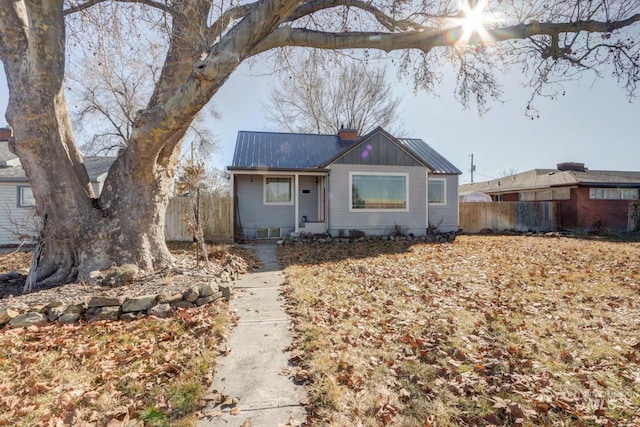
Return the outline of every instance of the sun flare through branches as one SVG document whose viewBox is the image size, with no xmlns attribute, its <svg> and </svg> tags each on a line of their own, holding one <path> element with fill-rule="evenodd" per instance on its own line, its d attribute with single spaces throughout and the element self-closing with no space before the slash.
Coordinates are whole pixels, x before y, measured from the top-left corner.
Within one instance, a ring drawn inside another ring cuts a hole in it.
<svg viewBox="0 0 640 427">
<path fill-rule="evenodd" d="M 455 19 L 455 26 L 459 26 L 461 30 L 460 38 L 456 42 L 457 45 L 464 45 L 490 42 L 492 39 L 491 34 L 486 30 L 486 25 L 490 23 L 495 22 L 495 18 L 486 11 L 490 0 L 462 0 L 459 5 L 460 13 L 460 17 Z"/>
</svg>

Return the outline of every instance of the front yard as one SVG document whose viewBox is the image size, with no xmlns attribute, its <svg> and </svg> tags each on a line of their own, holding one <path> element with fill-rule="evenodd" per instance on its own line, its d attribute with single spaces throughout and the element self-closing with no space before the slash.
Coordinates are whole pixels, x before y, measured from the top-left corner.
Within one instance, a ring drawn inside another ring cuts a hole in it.
<svg viewBox="0 0 640 427">
<path fill-rule="evenodd" d="M 461 236 L 452 244 L 407 244 L 403 242 L 379 242 L 374 244 L 298 245 L 279 247 L 279 256 L 287 268 L 288 281 L 286 292 L 297 335 L 293 351 L 300 370 L 298 378 L 308 378 L 313 421 L 318 425 L 356 425 L 449 426 L 472 425 L 640 425 L 640 243 L 619 243 L 561 238 L 513 236 Z"/>
<path fill-rule="evenodd" d="M 0 426 L 147 426 L 151 427 L 194 426 L 202 415 L 198 411 L 212 396 L 206 397 L 218 356 L 227 350 L 224 343 L 229 324 L 233 324 L 235 316 L 229 315 L 227 302 L 221 301 L 201 307 L 174 311 L 169 318 L 146 317 L 129 321 L 97 321 L 68 324 L 57 323 L 14 329 L 0 326 Z M 259 267 L 259 262 L 253 253 L 237 247 L 215 246 L 211 248 L 211 270 L 202 269 L 199 273 L 205 275 L 218 270 L 215 266 L 231 259 L 242 271 Z M 139 281 L 164 284 L 166 288 L 186 290 L 198 284 L 197 277 L 180 264 L 179 268 L 145 276 Z M 15 298 L 6 295 L 10 292 L 0 288 L 0 305 L 38 301 L 42 294 L 59 297 L 75 288 L 74 295 L 81 294 L 86 284 L 80 282 L 49 289 L 36 288 L 34 293 Z M 27 267 L 31 254 L 19 252 L 0 256 L 0 273 Z M 172 245 L 175 254 L 181 254 L 188 266 L 195 263 L 195 256 L 190 249 L 192 245 Z M 13 290 L 23 288 L 21 284 L 0 284 Z M 122 285 L 109 290 L 127 289 L 132 285 Z"/>
</svg>

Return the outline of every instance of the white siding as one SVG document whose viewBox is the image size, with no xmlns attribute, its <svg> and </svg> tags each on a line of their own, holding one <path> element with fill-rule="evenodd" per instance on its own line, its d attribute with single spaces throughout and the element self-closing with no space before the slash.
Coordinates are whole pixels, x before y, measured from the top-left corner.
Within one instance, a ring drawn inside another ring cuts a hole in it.
<svg viewBox="0 0 640 427">
<path fill-rule="evenodd" d="M 429 224 L 436 227 L 441 232 L 457 231 L 459 229 L 458 192 L 458 175 L 430 175 L 430 177 L 437 179 L 445 179 L 446 203 L 444 206 L 438 205 L 429 205 Z"/>
<path fill-rule="evenodd" d="M 103 187 L 103 182 L 91 182 L 92 188 L 97 198 L 100 194 Z"/>
<path fill-rule="evenodd" d="M 35 207 L 18 207 L 18 187 L 29 187 L 28 182 L 0 182 L 0 246 L 5 245 L 17 245 L 26 240 L 29 244 L 34 241 L 28 237 L 37 237 L 40 231 L 40 220 L 35 216 Z M 103 186 L 103 182 L 92 182 L 91 184 L 96 195 L 99 195 Z"/>
<path fill-rule="evenodd" d="M 371 235 L 381 235 L 389 233 L 395 225 L 407 228 L 409 232 L 418 235 L 424 235 L 426 231 L 426 170 L 422 167 L 407 167 L 372 165 L 332 164 L 330 173 L 328 193 L 330 233 L 335 236 L 341 229 L 347 232 L 351 229 L 357 229 Z M 408 174 L 408 183 L 409 189 L 408 196 L 409 212 L 392 211 L 386 212 L 350 212 L 349 209 L 351 201 L 349 200 L 350 188 L 349 172 L 364 172 L 397 173 Z"/>
<path fill-rule="evenodd" d="M 38 232 L 36 225 L 38 221 L 35 215 L 35 208 L 18 207 L 18 186 L 29 186 L 24 182 L 17 183 L 13 182 L 0 182 L 0 245 L 14 245 L 22 243 L 26 236 L 36 236 Z"/>
</svg>

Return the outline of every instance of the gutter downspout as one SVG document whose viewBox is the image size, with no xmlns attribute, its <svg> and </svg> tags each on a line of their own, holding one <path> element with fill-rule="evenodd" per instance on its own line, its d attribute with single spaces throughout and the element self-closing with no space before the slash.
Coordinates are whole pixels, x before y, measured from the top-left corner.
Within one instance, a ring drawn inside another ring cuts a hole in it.
<svg viewBox="0 0 640 427">
<path fill-rule="evenodd" d="M 426 217 L 425 234 L 426 234 L 429 228 L 429 189 L 428 191 L 429 185 L 429 170 L 425 168 L 426 174 L 426 189 L 425 187 L 426 198 L 425 203 L 426 201 L 425 212 Z"/>
<path fill-rule="evenodd" d="M 230 214 L 231 230 L 230 228 L 231 234 L 231 242 L 236 244 L 236 231 L 237 227 L 236 224 L 237 220 L 236 215 L 236 207 L 237 187 L 236 178 L 234 172 L 230 171 L 231 195 L 231 210 Z"/>
<path fill-rule="evenodd" d="M 295 194 L 294 202 L 295 210 L 294 208 L 295 214 L 295 233 L 299 233 L 299 193 L 299 174 L 297 173 L 295 174 L 294 185 L 295 189 L 292 194 Z"/>
<path fill-rule="evenodd" d="M 331 196 L 330 188 L 330 171 L 328 171 L 325 177 L 324 182 L 325 180 L 324 191 L 325 192 L 324 196 L 325 202 L 324 200 L 325 208 L 324 206 L 325 212 L 325 219 L 327 226 L 327 232 L 329 235 L 330 227 L 330 202 Z"/>
</svg>

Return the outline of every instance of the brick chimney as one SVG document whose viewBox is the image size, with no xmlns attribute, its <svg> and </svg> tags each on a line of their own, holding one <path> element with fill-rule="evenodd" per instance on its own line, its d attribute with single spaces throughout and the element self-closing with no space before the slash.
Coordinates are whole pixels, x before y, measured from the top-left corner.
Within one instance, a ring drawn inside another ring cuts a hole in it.
<svg viewBox="0 0 640 427">
<path fill-rule="evenodd" d="M 557 163 L 557 169 L 561 171 L 573 171 L 584 172 L 589 169 L 587 168 L 586 168 L 584 163 L 570 162 L 565 162 L 561 163 Z"/>
<path fill-rule="evenodd" d="M 341 127 L 341 128 L 338 132 L 338 137 L 340 140 L 351 141 L 357 140 L 359 136 L 358 134 L 358 130 L 356 129 L 352 129 Z"/>
<path fill-rule="evenodd" d="M 12 136 L 12 132 L 10 128 L 6 127 L 4 128 L 0 128 L 0 141 L 8 141 L 11 136 Z"/>
</svg>

